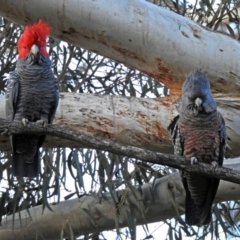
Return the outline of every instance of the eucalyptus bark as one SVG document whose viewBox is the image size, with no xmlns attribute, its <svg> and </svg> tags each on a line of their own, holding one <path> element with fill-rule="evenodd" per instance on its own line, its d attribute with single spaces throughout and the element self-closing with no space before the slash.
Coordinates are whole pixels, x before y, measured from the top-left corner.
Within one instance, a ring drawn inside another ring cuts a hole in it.
<svg viewBox="0 0 240 240">
<path fill-rule="evenodd" d="M 65 93 L 60 93 L 60 101 L 56 116 L 54 120 L 54 124 L 73 130 L 79 131 L 87 135 L 94 137 L 99 137 L 123 144 L 138 147 L 149 150 L 166 153 L 172 153 L 173 151 L 171 138 L 167 128 L 174 116 L 176 116 L 177 112 L 173 103 L 173 98 L 169 96 L 157 99 L 128 97 L 91 94 Z M 217 99 L 218 109 L 225 118 L 227 129 L 228 140 L 227 157 L 240 156 L 239 140 L 240 134 L 240 122 L 237 108 L 231 107 L 232 103 L 228 98 Z M 89 147 L 85 144 L 81 144 L 64 139 L 48 136 L 43 146 L 52 148 L 57 147 Z M 0 136 L 0 150 L 10 150 L 9 138 Z M 0 96 L 0 118 L 5 118 L 4 96 Z"/>
<path fill-rule="evenodd" d="M 130 212 L 132 216 L 135 220 L 137 225 L 142 224 L 160 221 L 170 218 L 177 217 L 184 213 L 185 192 L 182 186 L 178 172 L 156 180 L 154 184 L 146 184 L 141 187 L 142 194 L 135 192 L 134 194 L 128 189 L 117 191 L 117 196 L 124 200 L 117 211 L 114 202 L 110 194 L 104 194 L 100 197 L 92 195 L 86 196 L 76 199 L 65 201 L 58 204 L 51 205 L 52 212 L 47 209 L 44 210 L 44 214 L 42 214 L 42 206 L 32 208 L 22 211 L 14 216 L 14 231 L 12 227 L 13 214 L 2 220 L 2 226 L 0 226 L 0 239 L 9 240 L 22 238 L 26 240 L 31 240 L 36 238 L 50 240 L 58 239 L 62 230 L 64 230 L 64 236 L 70 236 L 70 228 L 75 236 L 77 236 L 116 228 L 115 220 L 119 222 L 119 227 L 127 227 L 128 223 L 126 217 L 126 212 Z M 215 199 L 215 203 L 231 200 L 239 200 L 240 185 L 220 180 L 219 188 Z M 239 159 L 234 160 L 227 161 L 226 167 L 240 171 Z"/>
</svg>

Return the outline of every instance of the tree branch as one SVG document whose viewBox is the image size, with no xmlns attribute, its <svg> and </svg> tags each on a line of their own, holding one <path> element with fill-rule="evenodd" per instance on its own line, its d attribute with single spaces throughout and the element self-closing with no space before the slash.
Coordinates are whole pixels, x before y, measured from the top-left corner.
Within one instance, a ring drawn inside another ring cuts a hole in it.
<svg viewBox="0 0 240 240">
<path fill-rule="evenodd" d="M 106 193 L 99 197 L 96 194 L 84 196 L 79 199 L 75 199 L 61 202 L 58 204 L 51 205 L 53 212 L 46 208 L 42 215 L 42 205 L 22 211 L 18 214 L 7 216 L 2 222 L 2 226 L 0 226 L 0 239 L 8 240 L 17 239 L 21 237 L 25 240 L 31 240 L 38 236 L 38 239 L 52 240 L 59 239 L 58 235 L 64 227 L 65 237 L 70 235 L 68 231 L 67 223 L 71 226 L 73 233 L 77 236 L 91 233 L 98 231 L 110 230 L 116 228 L 115 222 L 117 218 L 119 222 L 119 227 L 127 227 L 128 224 L 125 213 L 126 211 L 130 212 L 136 221 L 136 225 L 161 221 L 169 218 L 178 217 L 184 213 L 185 199 L 185 193 L 178 173 L 174 173 L 156 180 L 154 184 L 146 184 L 142 186 L 138 197 L 132 191 L 127 189 L 115 192 L 119 198 L 125 199 L 118 212 L 110 194 Z M 221 180 L 215 200 L 215 203 L 231 200 L 239 200 L 240 185 Z M 236 162 L 234 159 L 228 161 L 226 166 L 233 169 L 240 171 L 239 158 Z M 86 210 L 91 211 L 91 218 Z M 12 225 L 13 217 L 14 219 L 14 231 Z M 141 212 L 144 212 L 144 218 Z"/>
<path fill-rule="evenodd" d="M 54 125 L 50 124 L 44 127 L 36 123 L 29 122 L 27 126 L 23 126 L 22 123 L 17 121 L 11 122 L 4 119 L 0 119 L 0 132 L 3 132 L 7 130 L 8 134 L 31 134 L 35 133 L 56 136 L 62 139 L 67 139 L 75 142 L 81 145 L 86 145 L 91 148 L 96 149 L 108 151 L 112 153 L 138 159 L 144 161 L 167 166 L 194 173 L 199 173 L 203 175 L 218 178 L 236 183 L 240 183 L 240 172 L 223 167 L 218 167 L 216 168 L 212 165 L 199 162 L 193 166 L 189 161 L 183 157 L 146 150 L 139 148 L 131 146 L 126 146 L 109 140 L 96 137 L 87 136 L 77 131 L 74 131 Z"/>
</svg>

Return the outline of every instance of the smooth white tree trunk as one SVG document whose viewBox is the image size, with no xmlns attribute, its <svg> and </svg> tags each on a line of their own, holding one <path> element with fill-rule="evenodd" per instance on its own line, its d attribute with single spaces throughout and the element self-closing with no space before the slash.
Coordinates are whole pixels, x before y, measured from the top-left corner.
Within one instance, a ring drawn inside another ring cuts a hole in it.
<svg viewBox="0 0 240 240">
<path fill-rule="evenodd" d="M 50 23 L 53 29 L 52 34 L 58 38 L 72 43 L 76 45 L 96 52 L 117 61 L 122 62 L 132 67 L 140 70 L 154 77 L 155 79 L 164 83 L 171 89 L 171 93 L 179 94 L 182 83 L 189 72 L 197 68 L 201 68 L 207 72 L 212 84 L 215 93 L 231 97 L 236 97 L 235 101 L 239 102 L 240 82 L 240 63 L 239 58 L 240 52 L 239 41 L 232 39 L 228 36 L 203 27 L 187 18 L 143 0 L 123 0 L 119 1 L 111 0 L 73 0 L 69 1 L 63 0 L 26 0 L 22 1 L 8 0 L 0 0 L 0 15 L 5 17 L 17 23 L 24 25 L 42 18 Z"/>
</svg>

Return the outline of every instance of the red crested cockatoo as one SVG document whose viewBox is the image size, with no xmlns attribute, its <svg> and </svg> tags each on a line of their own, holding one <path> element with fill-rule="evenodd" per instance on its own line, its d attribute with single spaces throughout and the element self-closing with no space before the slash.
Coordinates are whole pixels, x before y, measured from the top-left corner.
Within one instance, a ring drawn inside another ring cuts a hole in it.
<svg viewBox="0 0 240 240">
<path fill-rule="evenodd" d="M 58 83 L 51 69 L 51 62 L 46 47 L 46 40 L 50 33 L 51 29 L 50 25 L 42 20 L 40 20 L 36 23 L 31 25 L 27 25 L 17 44 L 19 53 L 16 65 L 16 69 L 10 73 L 6 93 L 6 117 L 11 121 L 21 121 L 25 125 L 29 122 L 36 122 L 44 126 L 52 122 L 58 105 L 59 93 Z M 35 177 L 38 175 L 40 166 L 39 153 L 39 149 L 42 145 L 45 139 L 45 135 L 18 134 L 10 137 L 13 151 L 12 162 L 13 175 L 18 176 Z"/>
</svg>

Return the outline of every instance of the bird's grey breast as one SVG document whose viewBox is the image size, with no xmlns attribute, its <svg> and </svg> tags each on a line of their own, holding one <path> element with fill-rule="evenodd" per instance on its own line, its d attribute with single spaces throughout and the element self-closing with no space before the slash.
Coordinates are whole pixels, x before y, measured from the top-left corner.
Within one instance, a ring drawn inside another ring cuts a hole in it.
<svg viewBox="0 0 240 240">
<path fill-rule="evenodd" d="M 18 99 L 18 103 L 15 116 L 15 120 L 21 120 L 23 117 L 28 119 L 30 121 L 36 121 L 40 119 L 43 115 L 47 116 L 49 113 L 51 108 L 54 103 L 53 102 L 55 98 L 55 78 L 50 68 L 42 68 L 37 65 L 33 65 L 33 66 L 30 72 L 27 68 L 24 74 L 20 75 L 20 82 Z"/>
</svg>

